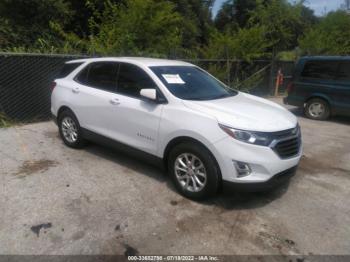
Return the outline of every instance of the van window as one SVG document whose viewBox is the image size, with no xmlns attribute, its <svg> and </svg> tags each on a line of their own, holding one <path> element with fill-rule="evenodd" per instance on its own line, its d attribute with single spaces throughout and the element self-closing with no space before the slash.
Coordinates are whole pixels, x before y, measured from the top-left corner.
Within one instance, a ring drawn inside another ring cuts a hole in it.
<svg viewBox="0 0 350 262">
<path fill-rule="evenodd" d="M 77 77 L 76 80 L 80 83 L 92 87 L 109 91 L 116 91 L 116 90 L 118 63 L 114 62 L 93 62 L 83 69 Z"/>
<path fill-rule="evenodd" d="M 350 61 L 343 61 L 345 62 L 341 62 L 339 66 L 337 80 L 348 81 L 350 81 Z"/>
<path fill-rule="evenodd" d="M 307 61 L 305 65 L 302 74 L 301 72 L 301 76 L 306 78 L 325 79 L 334 79 L 336 76 L 337 69 L 339 62 L 337 61 Z"/>
<path fill-rule="evenodd" d="M 57 78 L 63 78 L 67 76 L 72 72 L 83 63 L 66 63 L 62 68 L 59 73 L 58 72 Z"/>
</svg>

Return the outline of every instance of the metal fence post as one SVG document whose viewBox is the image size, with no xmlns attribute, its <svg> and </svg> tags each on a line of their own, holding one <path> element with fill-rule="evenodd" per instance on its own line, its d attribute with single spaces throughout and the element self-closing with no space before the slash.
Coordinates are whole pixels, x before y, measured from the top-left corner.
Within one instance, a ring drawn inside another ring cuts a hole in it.
<svg viewBox="0 0 350 262">
<path fill-rule="evenodd" d="M 272 57 L 270 69 L 269 90 L 270 94 L 273 94 L 274 90 L 274 73 L 275 65 L 274 54 Z"/>
<path fill-rule="evenodd" d="M 231 86 L 231 74 L 230 70 L 231 71 L 230 65 L 230 61 L 231 60 L 227 59 L 227 85 L 230 86 Z"/>
</svg>

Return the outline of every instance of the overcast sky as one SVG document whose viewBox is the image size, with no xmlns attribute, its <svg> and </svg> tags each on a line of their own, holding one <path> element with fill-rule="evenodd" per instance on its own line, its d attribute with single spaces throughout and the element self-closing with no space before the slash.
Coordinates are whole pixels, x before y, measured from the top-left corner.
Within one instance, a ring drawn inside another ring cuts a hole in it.
<svg viewBox="0 0 350 262">
<path fill-rule="evenodd" d="M 305 4 L 314 10 L 316 15 L 320 15 L 324 14 L 325 9 L 325 7 L 327 12 L 334 10 L 340 7 L 341 4 L 344 3 L 344 0 L 307 0 Z M 216 0 L 213 9 L 213 14 L 216 15 L 216 14 L 223 2 L 227 1 L 225 0 Z M 293 2 L 295 1 L 290 1 Z"/>
</svg>

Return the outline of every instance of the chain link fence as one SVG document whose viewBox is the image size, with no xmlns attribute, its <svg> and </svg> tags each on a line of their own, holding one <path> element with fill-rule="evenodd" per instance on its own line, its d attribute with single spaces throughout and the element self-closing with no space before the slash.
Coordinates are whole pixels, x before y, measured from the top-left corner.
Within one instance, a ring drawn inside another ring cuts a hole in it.
<svg viewBox="0 0 350 262">
<path fill-rule="evenodd" d="M 237 60 L 186 60 L 201 67 L 209 72 L 231 87 L 260 96 L 266 96 L 274 94 L 275 83 L 279 69 L 284 74 L 284 80 L 279 89 L 279 93 L 283 94 L 285 91 L 288 83 L 292 77 L 295 64 L 293 61 L 281 61 L 261 60 L 257 60 L 249 62 Z"/>
<path fill-rule="evenodd" d="M 46 120 L 50 118 L 50 84 L 61 68 L 65 61 L 80 58 L 77 56 L 43 55 L 15 54 L 0 54 L 0 112 L 9 119 L 18 122 L 24 122 Z"/>
<path fill-rule="evenodd" d="M 73 59 L 86 58 L 82 56 L 60 55 L 17 54 L 4 53 L 0 53 L 0 120 L 5 118 L 17 122 L 30 122 L 46 120 L 50 119 L 50 94 L 51 96 L 50 84 L 62 67 L 65 62 Z M 197 65 L 208 71 L 231 87 L 262 96 L 273 94 L 273 89 L 278 69 L 281 69 L 287 79 L 291 76 L 294 66 L 294 62 L 287 62 L 279 61 L 273 62 L 266 60 L 247 62 L 232 60 L 217 60 L 213 59 L 207 60 L 191 60 L 181 59 Z M 280 88 L 280 92 L 284 92 L 287 81 L 286 80 Z"/>
</svg>

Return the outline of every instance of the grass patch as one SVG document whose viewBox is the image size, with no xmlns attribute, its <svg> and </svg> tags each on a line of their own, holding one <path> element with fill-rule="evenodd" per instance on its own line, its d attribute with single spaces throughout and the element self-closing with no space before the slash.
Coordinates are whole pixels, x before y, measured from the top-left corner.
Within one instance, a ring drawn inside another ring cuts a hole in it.
<svg viewBox="0 0 350 262">
<path fill-rule="evenodd" d="M 0 128 L 4 128 L 9 127 L 13 125 L 13 123 L 4 113 L 0 112 Z"/>
</svg>

